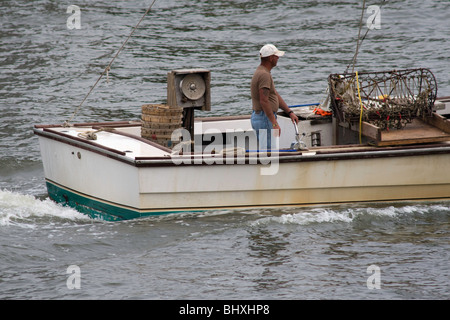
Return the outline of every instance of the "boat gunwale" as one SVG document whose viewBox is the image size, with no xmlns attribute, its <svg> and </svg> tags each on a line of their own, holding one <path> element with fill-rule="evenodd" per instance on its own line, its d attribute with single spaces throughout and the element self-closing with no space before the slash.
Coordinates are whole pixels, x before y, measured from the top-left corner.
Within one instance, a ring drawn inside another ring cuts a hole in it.
<svg viewBox="0 0 450 320">
<path fill-rule="evenodd" d="M 176 166 L 209 165 L 244 165 L 266 164 L 275 161 L 280 163 L 295 162 L 342 160 L 349 160 L 379 158 L 417 156 L 421 155 L 442 154 L 450 153 L 450 143 L 444 143 L 386 147 L 378 147 L 366 145 L 341 145 L 317 147 L 310 148 L 308 152 L 302 151 L 269 153 L 271 152 L 255 153 L 249 153 L 243 156 L 231 155 L 216 155 L 192 154 L 181 156 L 169 155 L 165 156 L 143 157 L 130 157 L 126 156 L 126 152 L 104 146 L 94 142 L 53 130 L 54 126 L 35 126 L 34 131 L 35 134 L 80 148 L 139 167 Z M 114 130 L 109 132 L 111 132 L 144 142 L 156 147 L 158 146 L 165 151 L 173 151 L 169 149 L 135 135 Z"/>
<path fill-rule="evenodd" d="M 50 130 L 49 131 L 50 127 L 35 127 L 33 130 L 36 135 L 40 136 L 63 143 L 76 147 L 102 155 L 117 160 L 133 165 L 134 163 L 134 159 L 126 157 L 126 153 L 115 149 L 109 148 L 99 144 L 63 133 L 61 132 Z"/>
</svg>

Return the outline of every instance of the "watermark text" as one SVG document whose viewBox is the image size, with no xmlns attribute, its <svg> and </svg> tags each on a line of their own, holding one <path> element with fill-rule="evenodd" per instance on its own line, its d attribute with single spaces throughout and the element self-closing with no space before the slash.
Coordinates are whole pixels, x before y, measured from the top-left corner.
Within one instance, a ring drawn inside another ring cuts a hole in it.
<svg viewBox="0 0 450 320">
<path fill-rule="evenodd" d="M 381 270 L 379 266 L 375 265 L 370 265 L 367 269 L 367 274 L 371 274 L 370 275 L 367 280 L 366 284 L 368 289 L 381 289 Z"/>
<path fill-rule="evenodd" d="M 75 5 L 69 5 L 67 8 L 66 13 L 71 13 L 71 17 L 70 15 L 67 19 L 66 25 L 69 30 L 76 29 L 81 29 L 81 11 L 79 7 Z"/>
<path fill-rule="evenodd" d="M 367 26 L 370 30 L 377 29 L 381 29 L 381 14 L 380 7 L 377 5 L 369 5 L 367 9 L 367 14 L 371 15 L 368 17 L 366 22 Z"/>
<path fill-rule="evenodd" d="M 71 265 L 67 268 L 66 273 L 70 275 L 69 276 L 66 281 L 66 285 L 69 290 L 77 289 L 81 289 L 81 270 L 79 266 L 75 265 Z"/>
<path fill-rule="evenodd" d="M 175 165 L 188 164 L 260 164 L 260 175 L 274 175 L 278 173 L 279 165 L 279 136 L 271 130 L 269 134 L 273 134 L 269 148 L 259 145 L 254 130 L 228 129 L 223 132 L 214 128 L 209 128 L 205 130 L 201 130 L 202 134 L 195 134 L 193 140 L 189 131 L 183 128 L 174 130 L 171 137 L 172 142 L 180 141 L 172 150 L 171 160 Z M 201 129 L 202 124 L 199 123 L 195 125 Z"/>
</svg>

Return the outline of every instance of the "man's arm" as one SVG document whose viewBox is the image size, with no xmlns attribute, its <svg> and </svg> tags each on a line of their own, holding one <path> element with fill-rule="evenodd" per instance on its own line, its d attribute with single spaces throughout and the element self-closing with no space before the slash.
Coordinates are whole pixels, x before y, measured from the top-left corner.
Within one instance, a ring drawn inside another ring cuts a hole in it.
<svg viewBox="0 0 450 320">
<path fill-rule="evenodd" d="M 278 93 L 277 91 L 276 93 L 278 97 L 279 105 L 279 107 L 287 114 L 288 114 L 292 121 L 296 123 L 297 124 L 299 120 L 297 116 L 293 113 L 286 103 Z"/>
<path fill-rule="evenodd" d="M 278 135 L 276 134 L 275 133 L 276 137 L 281 134 L 281 130 L 278 124 L 274 114 L 269 103 L 269 92 L 270 92 L 268 88 L 260 88 L 259 91 L 260 104 L 263 111 L 265 113 L 269 120 L 272 124 L 273 129 L 277 129 Z"/>
</svg>

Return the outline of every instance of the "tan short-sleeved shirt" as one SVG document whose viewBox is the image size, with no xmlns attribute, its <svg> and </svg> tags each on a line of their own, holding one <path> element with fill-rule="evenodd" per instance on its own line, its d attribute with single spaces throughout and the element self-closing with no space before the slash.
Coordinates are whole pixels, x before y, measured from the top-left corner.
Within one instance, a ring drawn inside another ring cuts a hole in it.
<svg viewBox="0 0 450 320">
<path fill-rule="evenodd" d="M 252 104 L 253 110 L 258 111 L 262 110 L 261 106 L 260 101 L 259 89 L 264 88 L 269 88 L 269 103 L 271 107 L 273 112 L 277 112 L 279 107 L 279 103 L 274 84 L 270 71 L 266 68 L 260 64 L 256 70 L 253 76 L 251 83 L 251 90 Z"/>
</svg>

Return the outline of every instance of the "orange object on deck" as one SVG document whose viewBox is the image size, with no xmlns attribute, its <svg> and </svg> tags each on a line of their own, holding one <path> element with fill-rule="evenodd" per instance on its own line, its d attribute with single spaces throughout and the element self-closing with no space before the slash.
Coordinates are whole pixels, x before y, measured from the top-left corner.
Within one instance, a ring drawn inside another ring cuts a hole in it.
<svg viewBox="0 0 450 320">
<path fill-rule="evenodd" d="M 332 115 L 332 112 L 328 112 L 323 110 L 319 108 L 315 108 L 313 111 L 314 114 L 324 116 L 328 116 Z"/>
</svg>

